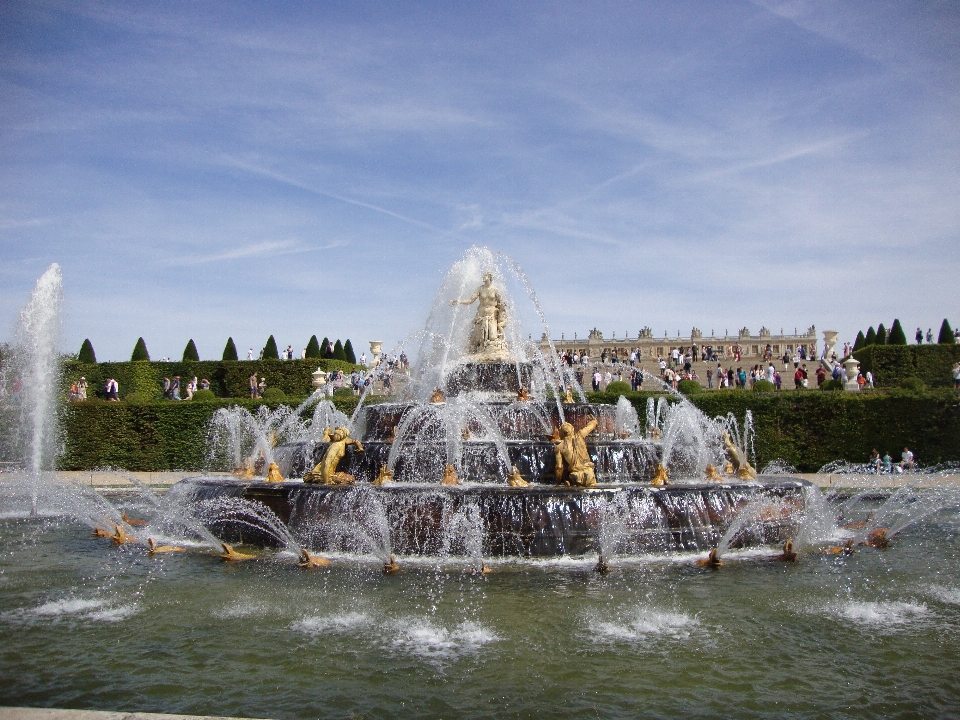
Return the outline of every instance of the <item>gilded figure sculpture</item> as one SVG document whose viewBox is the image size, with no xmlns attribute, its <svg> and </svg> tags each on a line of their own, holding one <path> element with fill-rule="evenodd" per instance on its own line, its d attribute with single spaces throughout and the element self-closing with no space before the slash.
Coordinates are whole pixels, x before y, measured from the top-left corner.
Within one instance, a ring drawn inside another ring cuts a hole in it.
<svg viewBox="0 0 960 720">
<path fill-rule="evenodd" d="M 516 400 L 519 402 L 526 402 L 531 400 L 526 387 L 521 386 L 517 394 Z"/>
<path fill-rule="evenodd" d="M 444 394 L 440 388 L 436 388 L 430 398 L 430 402 L 436 404 L 445 402 L 445 398 Z"/>
<path fill-rule="evenodd" d="M 331 561 L 328 559 L 311 553 L 305 549 L 301 549 L 300 558 L 298 562 L 299 567 L 307 569 L 313 569 L 323 567 L 327 567 L 331 565 Z"/>
<path fill-rule="evenodd" d="M 665 486 L 669 484 L 669 476 L 666 467 L 661 463 L 657 463 L 654 476 L 651 480 L 651 484 L 655 486 Z"/>
<path fill-rule="evenodd" d="M 382 486 L 392 481 L 394 472 L 387 469 L 387 465 L 383 464 L 380 468 L 377 478 L 374 480 L 373 485 L 378 486 Z"/>
<path fill-rule="evenodd" d="M 559 431 L 559 440 L 555 446 L 555 472 L 558 484 L 586 487 L 597 486 L 594 468 L 594 464 L 591 460 L 584 440 L 598 425 L 597 419 L 591 416 L 586 425 L 581 430 L 575 430 L 572 424 L 566 422 L 561 425 Z"/>
<path fill-rule="evenodd" d="M 441 484 L 447 486 L 459 485 L 459 480 L 454 465 L 447 465 L 445 469 Z"/>
<path fill-rule="evenodd" d="M 255 555 L 237 552 L 233 547 L 226 543 L 220 543 L 223 551 L 220 556 L 221 560 L 229 562 L 235 562 L 255 559 Z"/>
<path fill-rule="evenodd" d="M 512 473 L 507 477 L 508 483 L 511 487 L 528 487 L 530 483 L 523 479 L 518 468 L 516 466 L 512 466 Z"/>
<path fill-rule="evenodd" d="M 733 443 L 729 434 L 725 432 L 723 437 L 724 449 L 728 460 L 729 466 L 739 479 L 756 479 L 756 471 L 747 461 L 740 451 Z"/>
<path fill-rule="evenodd" d="M 168 545 L 157 545 L 152 537 L 148 537 L 147 544 L 148 542 L 148 554 L 152 556 L 158 554 L 181 552 L 186 552 L 184 547 Z"/>
<path fill-rule="evenodd" d="M 565 404 L 571 404 L 576 403 L 571 389 L 567 388 L 564 393 L 562 402 Z"/>
<path fill-rule="evenodd" d="M 705 476 L 707 481 L 718 482 L 722 482 L 723 478 L 718 471 L 716 467 L 712 464 L 707 464 L 705 470 Z"/>
<path fill-rule="evenodd" d="M 278 482 L 284 482 L 284 479 L 279 470 L 279 468 L 276 462 L 271 462 L 268 466 L 265 482 L 273 483 Z"/>
<path fill-rule="evenodd" d="M 333 430 L 330 443 L 320 463 L 304 475 L 304 483 L 321 483 L 327 485 L 340 485 L 353 484 L 355 480 L 354 476 L 338 470 L 338 466 L 345 455 L 348 445 L 354 445 L 357 451 L 363 452 L 363 446 L 359 441 L 349 436 L 349 430 L 341 425 Z"/>
</svg>

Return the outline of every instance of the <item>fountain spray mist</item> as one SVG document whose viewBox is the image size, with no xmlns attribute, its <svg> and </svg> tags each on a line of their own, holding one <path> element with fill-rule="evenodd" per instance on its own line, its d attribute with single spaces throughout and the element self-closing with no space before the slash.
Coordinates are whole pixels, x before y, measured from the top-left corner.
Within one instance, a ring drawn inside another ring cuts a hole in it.
<svg viewBox="0 0 960 720">
<path fill-rule="evenodd" d="M 59 366 L 58 358 L 61 323 L 62 279 L 60 266 L 54 262 L 39 279 L 26 305 L 21 309 L 16 330 L 12 366 L 21 384 L 20 426 L 22 431 L 22 459 L 32 481 L 31 510 L 36 513 L 38 487 L 42 472 L 53 469 L 57 436 L 57 418 L 56 397 Z"/>
</svg>

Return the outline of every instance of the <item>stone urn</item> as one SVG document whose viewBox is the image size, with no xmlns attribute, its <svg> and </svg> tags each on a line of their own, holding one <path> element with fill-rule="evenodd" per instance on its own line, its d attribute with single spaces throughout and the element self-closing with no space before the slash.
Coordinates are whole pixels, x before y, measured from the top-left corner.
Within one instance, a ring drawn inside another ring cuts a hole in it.
<svg viewBox="0 0 960 720">
<path fill-rule="evenodd" d="M 321 369 L 319 368 L 312 373 L 312 381 L 311 383 L 314 388 L 318 389 L 322 387 L 327 383 L 328 379 L 328 374 Z"/>
<path fill-rule="evenodd" d="M 844 390 L 848 392 L 859 392 L 860 388 L 857 382 L 857 378 L 859 373 L 859 361 L 850 356 L 843 364 L 846 372 L 847 380 L 844 384 Z"/>
<path fill-rule="evenodd" d="M 382 345 L 383 341 L 369 341 L 371 356 L 372 354 L 371 365 L 375 368 L 379 363 L 379 359 L 382 352 Z"/>
</svg>

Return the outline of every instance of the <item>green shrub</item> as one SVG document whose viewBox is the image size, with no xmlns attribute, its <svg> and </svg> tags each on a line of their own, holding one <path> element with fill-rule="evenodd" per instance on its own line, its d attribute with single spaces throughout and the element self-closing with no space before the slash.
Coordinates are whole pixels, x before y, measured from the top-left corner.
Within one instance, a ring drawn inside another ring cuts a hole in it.
<svg viewBox="0 0 960 720">
<path fill-rule="evenodd" d="M 859 331 L 856 338 L 854 345 L 854 352 L 862 348 L 866 345 L 866 340 L 864 335 L 862 331 Z"/>
<path fill-rule="evenodd" d="M 825 381 L 820 387 L 821 390 L 826 391 L 843 391 L 843 382 L 838 379 L 832 379 L 832 378 Z"/>
<path fill-rule="evenodd" d="M 938 344 L 945 345 L 954 345 L 956 342 L 952 329 L 947 319 L 945 318 L 942 323 L 938 337 Z"/>
<path fill-rule="evenodd" d="M 232 337 L 229 337 L 223 351 L 222 358 L 223 361 L 238 361 L 238 355 L 236 346 Z"/>
<path fill-rule="evenodd" d="M 768 380 L 761 379 L 755 382 L 753 388 L 753 392 L 774 392 L 776 389 L 774 384 Z"/>
<path fill-rule="evenodd" d="M 200 389 L 195 392 L 192 399 L 199 402 L 206 402 L 215 401 L 217 398 L 216 394 L 211 390 L 207 389 Z"/>
<path fill-rule="evenodd" d="M 864 346 L 872 346 L 876 344 L 876 333 L 875 329 L 871 326 L 868 330 L 865 339 Z"/>
<path fill-rule="evenodd" d="M 264 360 L 279 360 L 279 354 L 276 342 L 273 335 L 270 335 L 263 349 L 262 358 Z"/>
<path fill-rule="evenodd" d="M 316 335 L 312 335 L 306 347 L 305 359 L 317 359 L 321 358 L 321 353 L 319 344 Z"/>
<path fill-rule="evenodd" d="M 681 380 L 678 384 L 678 390 L 685 395 L 690 395 L 702 392 L 702 387 L 697 380 Z"/>
<path fill-rule="evenodd" d="M 914 376 L 920 378 L 928 388 L 952 387 L 952 367 L 960 358 L 960 345 L 927 344 L 902 346 L 893 345 L 868 347 L 856 352 L 856 358 L 860 363 L 861 372 L 869 371 L 873 374 L 875 386 L 879 388 L 899 387 L 904 378 Z"/>
<path fill-rule="evenodd" d="M 349 338 L 348 338 L 345 343 L 343 348 L 344 352 L 344 359 L 352 364 L 356 364 L 357 360 L 352 344 Z"/>
<path fill-rule="evenodd" d="M 263 399 L 269 401 L 280 401 L 286 399 L 286 395 L 282 389 L 275 387 L 267 387 L 263 393 Z"/>
<path fill-rule="evenodd" d="M 353 390 L 349 387 L 341 387 L 334 390 L 334 396 L 339 397 L 354 396 Z"/>
<path fill-rule="evenodd" d="M 337 339 L 334 346 L 333 359 L 344 361 L 347 360 L 341 340 Z"/>
<path fill-rule="evenodd" d="M 96 356 L 91 341 L 86 338 L 83 342 L 77 357 L 78 362 L 89 364 L 96 364 Z"/>
<path fill-rule="evenodd" d="M 916 392 L 922 391 L 926 389 L 926 384 L 918 377 L 913 376 L 909 377 L 905 377 L 900 381 L 899 386 L 904 389 Z"/>
<path fill-rule="evenodd" d="M 124 401 L 133 405 L 143 405 L 152 401 L 153 397 L 140 392 L 131 392 L 123 398 Z"/>
<path fill-rule="evenodd" d="M 907 340 L 899 319 L 895 319 L 890 331 L 887 341 L 887 345 L 907 345 Z"/>
<path fill-rule="evenodd" d="M 878 326 L 876 333 L 876 337 L 874 343 L 876 345 L 883 345 L 887 344 L 887 332 L 883 323 Z"/>
<path fill-rule="evenodd" d="M 199 355 L 195 344 L 192 338 L 191 338 L 185 347 L 182 358 L 184 362 L 192 361 L 196 362 L 199 361 Z"/>
<path fill-rule="evenodd" d="M 332 349 L 328 350 L 329 343 L 329 339 L 325 336 L 322 341 L 320 348 L 321 352 L 321 357 L 324 359 L 334 359 Z"/>
<path fill-rule="evenodd" d="M 608 384 L 604 392 L 612 394 L 621 395 L 631 392 L 631 388 L 628 382 L 621 381 L 615 381 Z"/>
<path fill-rule="evenodd" d="M 131 361 L 149 361 L 150 359 L 149 354 L 144 339 L 139 337 L 131 356 Z"/>
</svg>

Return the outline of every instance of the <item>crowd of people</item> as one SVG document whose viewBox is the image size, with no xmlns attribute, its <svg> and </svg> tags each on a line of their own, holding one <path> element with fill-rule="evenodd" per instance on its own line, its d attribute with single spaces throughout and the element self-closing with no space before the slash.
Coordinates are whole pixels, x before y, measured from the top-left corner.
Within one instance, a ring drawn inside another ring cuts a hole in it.
<svg viewBox="0 0 960 720">
<path fill-rule="evenodd" d="M 876 449 L 873 450 L 868 464 L 870 471 L 876 474 L 882 474 L 901 473 L 913 470 L 917 467 L 914 454 L 908 447 L 904 447 L 901 457 L 901 463 L 893 463 L 892 457 L 886 451 L 882 457 Z"/>
</svg>

